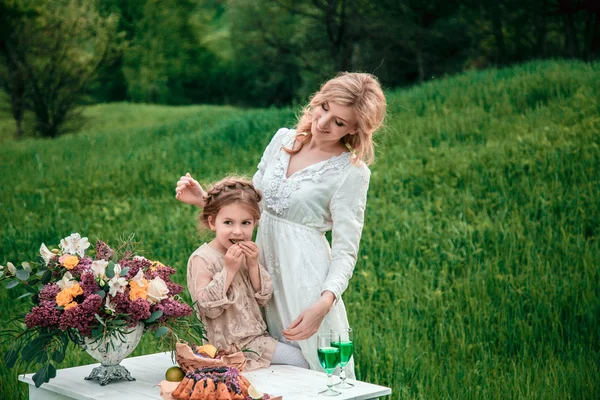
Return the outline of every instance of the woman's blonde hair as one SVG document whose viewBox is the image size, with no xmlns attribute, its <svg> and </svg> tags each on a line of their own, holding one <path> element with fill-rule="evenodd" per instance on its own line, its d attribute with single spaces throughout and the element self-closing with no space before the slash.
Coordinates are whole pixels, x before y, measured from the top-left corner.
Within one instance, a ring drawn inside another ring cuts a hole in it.
<svg viewBox="0 0 600 400">
<path fill-rule="evenodd" d="M 355 160 L 362 161 L 368 165 L 374 161 L 374 153 L 372 135 L 382 126 L 386 111 L 386 100 L 380 84 L 375 76 L 367 73 L 351 73 L 345 72 L 339 74 L 334 78 L 324 83 L 319 90 L 312 96 L 308 105 L 303 109 L 296 129 L 297 133 L 296 139 L 300 142 L 301 146 L 295 150 L 284 149 L 291 154 L 295 154 L 300 150 L 303 144 L 309 142 L 312 136 L 311 129 L 314 109 L 327 102 L 331 102 L 352 108 L 357 121 L 357 133 L 353 135 L 348 134 L 342 138 L 342 143 L 350 147 L 356 156 Z"/>
<path fill-rule="evenodd" d="M 260 202 L 262 198 L 262 193 L 257 189 L 253 185 L 250 181 L 242 177 L 231 176 L 223 179 L 215 183 L 207 190 L 205 200 L 205 205 L 202 212 L 199 217 L 199 229 L 210 228 L 209 217 L 213 224 L 217 215 L 222 208 L 230 204 L 239 203 L 248 209 L 254 219 L 258 221 L 261 215 L 260 206 Z"/>
</svg>

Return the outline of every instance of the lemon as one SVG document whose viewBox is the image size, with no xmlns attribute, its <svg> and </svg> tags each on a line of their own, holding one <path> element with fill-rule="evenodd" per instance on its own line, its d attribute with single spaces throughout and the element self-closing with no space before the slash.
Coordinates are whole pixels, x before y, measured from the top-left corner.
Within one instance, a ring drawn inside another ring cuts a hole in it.
<svg viewBox="0 0 600 400">
<path fill-rule="evenodd" d="M 211 358 L 214 358 L 217 352 L 217 348 L 214 346 L 210 344 L 206 344 L 197 348 L 197 353 L 201 353 L 206 355 Z"/>
<path fill-rule="evenodd" d="M 254 385 L 250 385 L 248 388 L 248 394 L 251 398 L 255 400 L 259 400 L 263 398 L 264 393 L 260 392 Z"/>
<path fill-rule="evenodd" d="M 179 367 L 178 366 L 175 366 L 168 368 L 165 374 L 165 377 L 167 381 L 175 382 L 179 382 L 184 378 L 185 374 L 183 370 Z"/>
</svg>

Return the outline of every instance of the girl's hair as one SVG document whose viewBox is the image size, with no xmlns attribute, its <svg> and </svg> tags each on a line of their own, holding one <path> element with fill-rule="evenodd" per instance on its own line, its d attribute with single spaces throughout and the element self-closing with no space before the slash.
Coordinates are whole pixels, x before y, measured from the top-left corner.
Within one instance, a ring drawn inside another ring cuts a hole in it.
<svg viewBox="0 0 600 400">
<path fill-rule="evenodd" d="M 205 202 L 205 206 L 199 217 L 200 228 L 209 228 L 209 217 L 212 217 L 213 224 L 221 208 L 233 203 L 239 203 L 247 208 L 255 220 L 259 220 L 261 215 L 260 206 L 260 202 L 262 198 L 261 192 L 255 188 L 250 181 L 244 178 L 235 176 L 225 178 L 213 184 L 206 193 Z"/>
<path fill-rule="evenodd" d="M 303 144 L 309 142 L 312 135 L 311 130 L 313 114 L 314 109 L 327 102 L 331 102 L 352 108 L 357 121 L 357 133 L 353 135 L 348 134 L 342 138 L 342 143 L 350 147 L 356 156 L 354 161 L 362 161 L 368 165 L 374 161 L 374 155 L 372 135 L 382 126 L 387 107 L 385 97 L 377 78 L 373 75 L 366 73 L 351 73 L 345 72 L 339 74 L 334 78 L 324 83 L 319 90 L 311 98 L 309 103 L 303 110 L 297 126 L 297 139 L 301 145 L 299 149 L 294 150 L 284 149 L 291 154 L 295 154 L 301 149 Z"/>
</svg>

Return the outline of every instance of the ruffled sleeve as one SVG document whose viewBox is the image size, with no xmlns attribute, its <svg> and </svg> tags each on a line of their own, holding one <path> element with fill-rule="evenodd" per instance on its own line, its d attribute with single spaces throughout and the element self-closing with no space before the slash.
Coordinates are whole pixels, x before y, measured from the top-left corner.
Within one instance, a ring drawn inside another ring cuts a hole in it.
<svg viewBox="0 0 600 400">
<path fill-rule="evenodd" d="M 273 293 L 273 288 L 271 276 L 261 264 L 259 264 L 259 271 L 260 275 L 261 285 L 260 291 L 256 292 L 254 296 L 261 307 L 265 306 L 270 299 Z"/>
<path fill-rule="evenodd" d="M 225 284 L 227 276 L 227 270 L 224 268 L 219 271 L 214 272 L 214 267 L 205 257 L 198 255 L 192 255 L 189 261 L 188 267 L 189 271 L 188 278 L 188 289 L 192 298 L 196 303 L 196 307 L 201 315 L 214 319 L 223 313 L 223 311 L 236 301 L 237 294 L 232 290 L 225 291 Z M 209 277 L 211 281 L 207 284 L 203 284 Z"/>
<path fill-rule="evenodd" d="M 333 196 L 330 205 L 333 224 L 332 231 L 332 256 L 331 265 L 322 290 L 330 290 L 335 296 L 337 302 L 347 287 L 355 266 L 364 222 L 364 215 L 370 178 L 370 171 L 365 164 L 351 166 L 347 175 Z"/>
<path fill-rule="evenodd" d="M 273 137 L 265 150 L 257 167 L 257 171 L 253 178 L 253 185 L 260 190 L 265 190 L 261 185 L 267 166 L 273 157 L 278 151 L 282 145 L 283 139 L 290 130 L 287 128 L 280 128 Z"/>
</svg>

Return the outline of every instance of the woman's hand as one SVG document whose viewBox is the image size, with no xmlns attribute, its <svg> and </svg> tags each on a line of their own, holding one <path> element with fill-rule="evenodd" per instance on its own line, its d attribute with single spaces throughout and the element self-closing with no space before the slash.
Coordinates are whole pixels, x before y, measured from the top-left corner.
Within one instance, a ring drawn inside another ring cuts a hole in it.
<svg viewBox="0 0 600 400">
<path fill-rule="evenodd" d="M 287 329 L 283 330 L 283 334 L 286 338 L 286 339 L 295 341 L 308 339 L 314 335 L 318 330 L 324 318 L 330 310 L 335 298 L 335 297 L 331 291 L 325 291 L 319 300 L 302 312 L 296 319 Z"/>
<path fill-rule="evenodd" d="M 246 260 L 246 264 L 249 270 L 258 268 L 258 261 L 259 251 L 257 246 L 255 242 L 249 241 L 244 241 L 238 243 L 245 256 Z"/>
<path fill-rule="evenodd" d="M 187 172 L 186 175 L 181 177 L 177 183 L 176 192 L 176 198 L 181 201 L 187 204 L 195 205 L 202 208 L 205 204 L 205 193 L 203 189 L 199 183 Z"/>
</svg>

